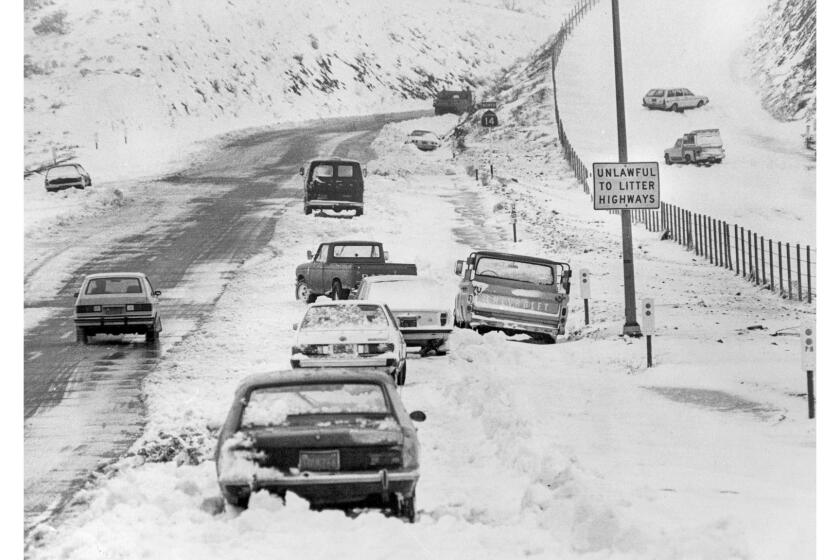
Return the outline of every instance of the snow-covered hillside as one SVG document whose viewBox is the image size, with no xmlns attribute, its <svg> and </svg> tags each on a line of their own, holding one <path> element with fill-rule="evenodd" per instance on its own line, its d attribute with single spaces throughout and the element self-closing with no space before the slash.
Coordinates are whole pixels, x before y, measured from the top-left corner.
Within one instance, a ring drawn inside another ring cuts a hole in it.
<svg viewBox="0 0 840 560">
<path fill-rule="evenodd" d="M 816 118 L 816 0 L 774 0 L 752 42 L 752 52 L 757 76 L 761 85 L 763 102 L 768 111 L 781 120 L 812 120 Z"/>
<path fill-rule="evenodd" d="M 93 147 L 98 141 L 100 151 L 112 151 L 127 143 L 130 149 L 153 146 L 164 157 L 188 140 L 245 127 L 323 117 L 431 107 L 429 96 L 442 87 L 478 87 L 498 69 L 524 55 L 555 28 L 564 10 L 543 0 L 471 3 L 433 0 L 421 3 L 332 0 L 291 1 L 243 0 L 213 3 L 212 8 L 203 0 L 135 0 L 92 3 L 80 0 L 28 0 L 25 5 L 25 93 L 26 163 L 30 164 L 74 148 L 96 160 Z M 119 165 L 129 154 L 109 158 L 110 166 Z M 99 179 L 110 169 L 89 170 Z"/>
</svg>

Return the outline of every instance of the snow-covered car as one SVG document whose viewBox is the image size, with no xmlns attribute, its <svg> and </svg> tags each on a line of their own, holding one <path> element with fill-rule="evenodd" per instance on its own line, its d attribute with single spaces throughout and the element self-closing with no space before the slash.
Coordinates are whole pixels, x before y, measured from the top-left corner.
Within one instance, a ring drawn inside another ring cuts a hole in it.
<svg viewBox="0 0 840 560">
<path fill-rule="evenodd" d="M 309 501 L 313 507 L 336 506 L 347 508 L 365 506 L 384 507 L 410 522 L 415 521 L 415 490 L 419 475 L 419 442 L 413 422 L 426 420 L 423 411 L 407 412 L 392 381 L 381 372 L 362 369 L 319 369 L 286 371 L 252 375 L 244 379 L 236 390 L 235 397 L 219 436 L 215 456 L 218 483 L 226 502 L 237 507 L 247 507 L 251 493 L 262 489 L 284 496 L 288 490 Z"/>
<path fill-rule="evenodd" d="M 440 355 L 445 354 L 448 350 L 446 343 L 453 328 L 453 317 L 451 295 L 445 293 L 439 284 L 430 279 L 414 276 L 374 276 L 363 279 L 358 290 L 358 299 L 385 302 L 394 315 L 407 346 L 420 346 L 422 355 L 433 350 Z"/>
<path fill-rule="evenodd" d="M 74 164 L 64 164 L 52 167 L 47 170 L 45 176 L 45 189 L 49 192 L 53 192 L 69 188 L 83 189 L 91 185 L 91 179 L 89 175 L 81 165 L 73 163 Z"/>
<path fill-rule="evenodd" d="M 406 143 L 414 144 L 419 149 L 423 151 L 429 151 L 437 149 L 441 144 L 440 138 L 433 132 L 425 130 L 415 130 L 410 133 Z"/>
<path fill-rule="evenodd" d="M 76 297 L 74 319 L 77 341 L 87 344 L 88 338 L 97 334 L 144 334 L 147 342 L 155 342 L 162 330 L 158 296 L 162 293 L 154 289 L 146 274 L 134 272 L 93 274 L 86 276 Z"/>
<path fill-rule="evenodd" d="M 725 156 L 725 151 L 723 147 L 719 129 L 704 129 L 692 131 L 683 135 L 683 137 L 677 140 L 674 146 L 664 151 L 664 159 L 666 164 L 679 163 L 689 163 L 702 164 L 721 163 Z"/>
<path fill-rule="evenodd" d="M 660 109 L 674 111 L 679 111 L 701 107 L 709 102 L 708 97 L 696 95 L 686 88 L 654 88 L 647 92 L 643 98 L 643 106 L 652 109 Z"/>
<path fill-rule="evenodd" d="M 383 370 L 390 375 L 398 385 L 404 385 L 406 377 L 406 345 L 394 316 L 385 304 L 378 302 L 349 300 L 339 301 L 317 302 L 308 306 L 299 324 L 292 325 L 296 332 L 290 363 L 293 368 L 321 367 L 371 367 Z"/>
</svg>

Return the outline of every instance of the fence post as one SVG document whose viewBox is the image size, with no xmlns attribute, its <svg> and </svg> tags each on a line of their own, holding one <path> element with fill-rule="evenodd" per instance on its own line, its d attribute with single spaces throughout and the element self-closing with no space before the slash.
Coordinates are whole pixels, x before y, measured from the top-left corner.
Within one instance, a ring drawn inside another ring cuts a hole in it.
<svg viewBox="0 0 840 560">
<path fill-rule="evenodd" d="M 807 302 L 810 303 L 812 302 L 811 293 L 811 277 L 810 246 L 806 246 L 806 263 L 807 285 Z"/>
<path fill-rule="evenodd" d="M 738 243 L 739 239 L 738 233 L 738 229 L 739 225 L 735 224 L 734 229 L 734 237 L 735 257 L 736 271 L 736 275 L 740 275 L 740 260 Z"/>
<path fill-rule="evenodd" d="M 725 222 L 726 234 L 726 241 L 727 265 L 729 270 L 732 271 L 732 261 L 730 239 L 730 231 L 729 224 Z"/>
<path fill-rule="evenodd" d="M 722 267 L 726 267 L 726 246 L 724 240 L 724 223 L 721 219 L 719 222 L 719 232 L 721 253 L 720 266 Z"/>
<path fill-rule="evenodd" d="M 779 285 L 780 291 L 779 293 L 783 298 L 784 294 L 783 273 L 782 250 L 782 245 L 780 241 L 777 242 L 778 254 L 778 265 Z"/>
<path fill-rule="evenodd" d="M 741 253 L 742 277 L 747 277 L 746 262 L 746 256 L 744 234 L 744 229 L 745 228 L 741 227 Z"/>
<path fill-rule="evenodd" d="M 798 293 L 798 301 L 802 302 L 802 284 L 801 271 L 800 248 L 800 244 L 796 243 L 796 248 L 797 273 L 798 287 L 797 285 Z"/>
<path fill-rule="evenodd" d="M 754 280 L 754 273 L 753 250 L 753 235 L 751 230 L 747 230 L 748 243 L 749 265 L 749 275 L 748 279 L 752 283 Z"/>
<path fill-rule="evenodd" d="M 694 238 L 691 225 L 691 221 L 692 213 L 686 209 L 686 228 L 688 244 L 687 246 L 688 250 L 692 250 L 694 243 Z"/>
<path fill-rule="evenodd" d="M 714 220 L 714 228 L 713 232 L 714 238 L 714 264 L 719 267 L 721 260 L 720 248 L 719 231 L 719 220 Z"/>
<path fill-rule="evenodd" d="M 770 286 L 771 292 L 775 292 L 774 279 L 774 275 L 773 252 L 773 246 L 772 239 L 769 239 L 768 245 L 769 251 L 769 260 L 770 282 Z"/>
<path fill-rule="evenodd" d="M 791 268 L 790 247 L 789 241 L 786 245 L 786 260 L 787 264 L 788 296 L 788 300 L 792 299 L 792 272 Z"/>
<path fill-rule="evenodd" d="M 761 267 L 762 281 L 762 285 L 766 284 L 765 261 L 764 241 L 764 237 L 761 235 Z"/>
<path fill-rule="evenodd" d="M 698 215 L 695 213 L 693 217 L 693 223 L 695 243 L 694 244 L 695 255 L 699 257 L 700 251 L 699 242 L 700 238 L 698 228 Z"/>
</svg>

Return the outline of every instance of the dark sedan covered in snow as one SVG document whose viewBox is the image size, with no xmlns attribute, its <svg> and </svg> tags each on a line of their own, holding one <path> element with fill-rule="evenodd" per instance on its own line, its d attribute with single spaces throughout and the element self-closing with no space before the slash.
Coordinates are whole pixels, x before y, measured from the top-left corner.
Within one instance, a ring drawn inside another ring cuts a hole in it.
<svg viewBox="0 0 840 560">
<path fill-rule="evenodd" d="M 296 370 L 252 375 L 241 382 L 226 420 L 220 432 L 215 458 L 219 486 L 226 502 L 237 507 L 247 507 L 251 494 L 262 489 L 283 496 L 290 491 L 309 501 L 312 507 L 336 506 L 347 509 L 357 507 L 382 507 L 411 522 L 415 519 L 415 490 L 419 475 L 419 443 L 413 422 L 426 419 L 421 411 L 407 412 L 392 381 L 386 374 L 371 370 L 330 368 L 304 371 Z"/>
</svg>

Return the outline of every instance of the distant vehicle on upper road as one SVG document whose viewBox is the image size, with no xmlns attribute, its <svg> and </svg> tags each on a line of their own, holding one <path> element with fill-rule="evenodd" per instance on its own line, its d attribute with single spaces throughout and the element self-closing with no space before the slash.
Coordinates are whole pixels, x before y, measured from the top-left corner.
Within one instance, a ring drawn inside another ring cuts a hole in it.
<svg viewBox="0 0 840 560">
<path fill-rule="evenodd" d="M 399 328 L 408 346 L 420 346 L 422 354 L 433 351 L 440 355 L 445 354 L 448 350 L 446 343 L 453 328 L 452 298 L 442 294 L 442 287 L 432 280 L 415 276 L 388 276 L 365 277 L 358 288 L 358 299 L 385 302 L 398 321 Z"/>
<path fill-rule="evenodd" d="M 665 150 L 664 155 L 665 163 L 669 165 L 673 163 L 691 163 L 702 164 L 721 163 L 725 156 L 725 151 L 723 147 L 719 129 L 703 129 L 692 131 L 683 135 L 683 137 L 677 140 L 674 146 Z"/>
<path fill-rule="evenodd" d="M 459 115 L 473 110 L 473 96 L 471 90 L 441 90 L 437 95 L 433 103 L 435 115 L 442 115 L 448 113 L 453 113 Z"/>
<path fill-rule="evenodd" d="M 45 189 L 49 192 L 53 192 L 69 188 L 83 189 L 92 185 L 90 176 L 80 164 L 71 163 L 55 166 L 48 169 L 45 175 Z"/>
<path fill-rule="evenodd" d="M 292 368 L 333 367 L 372 367 L 381 369 L 390 375 L 399 386 L 405 383 L 407 367 L 406 345 L 393 315 L 386 305 L 380 302 L 352 301 L 313 303 L 307 309 L 299 324 L 292 325 L 296 335 L 292 349 L 291 364 Z"/>
<path fill-rule="evenodd" d="M 159 311 L 158 297 L 161 292 L 154 289 L 146 274 L 136 273 L 105 273 L 88 275 L 83 280 L 81 289 L 76 295 L 74 321 L 76 328 L 77 341 L 87 344 L 88 338 L 97 334 L 126 334 L 130 333 L 145 334 L 147 343 L 157 340 L 162 327 Z"/>
<path fill-rule="evenodd" d="M 415 130 L 410 133 L 406 143 L 414 144 L 419 149 L 423 151 L 431 151 L 437 149 L 441 144 L 439 137 L 431 131 L 423 130 Z"/>
<path fill-rule="evenodd" d="M 387 263 L 388 255 L 381 243 L 369 241 L 334 241 L 321 244 L 313 256 L 312 251 L 306 251 L 309 262 L 299 265 L 295 270 L 296 285 L 295 298 L 312 304 L 319 295 L 330 294 L 333 299 L 348 299 L 364 277 L 387 274 L 392 275 L 417 275 L 416 264 Z"/>
<path fill-rule="evenodd" d="M 299 174 L 304 177 L 304 213 L 308 215 L 315 209 L 327 209 L 335 211 L 354 210 L 357 217 L 363 214 L 364 180 L 367 170 L 362 168 L 359 162 L 340 158 L 316 159 L 309 163 L 308 168 L 300 167 Z"/>
<path fill-rule="evenodd" d="M 701 107 L 709 102 L 708 97 L 695 95 L 690 90 L 683 88 L 655 88 L 647 92 L 643 99 L 643 106 L 652 109 L 660 109 L 674 111 L 679 111 Z"/>
<path fill-rule="evenodd" d="M 478 251 L 471 254 L 466 261 L 457 260 L 455 274 L 462 276 L 455 304 L 455 326 L 474 329 L 481 333 L 491 330 L 499 330 L 509 334 L 525 333 L 553 344 L 565 331 L 570 287 L 571 269 L 568 264 L 535 257 L 486 251 Z"/>
<path fill-rule="evenodd" d="M 337 369 L 284 371 L 248 376 L 238 386 L 229 412 L 220 432 L 215 454 L 217 478 L 222 495 L 228 503 L 237 507 L 247 507 L 252 492 L 263 489 L 285 497 L 287 490 L 309 501 L 312 507 L 335 506 L 346 508 L 381 506 L 410 522 L 414 523 L 416 486 L 419 478 L 419 443 L 414 422 L 423 422 L 427 416 L 421 411 L 407 412 L 394 385 L 380 371 Z"/>
</svg>

